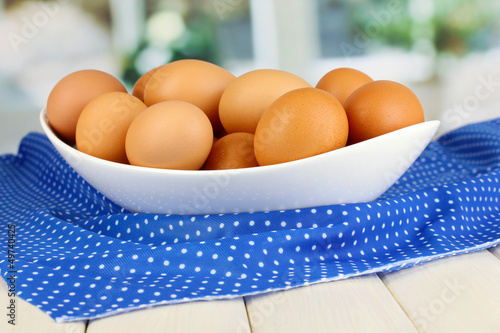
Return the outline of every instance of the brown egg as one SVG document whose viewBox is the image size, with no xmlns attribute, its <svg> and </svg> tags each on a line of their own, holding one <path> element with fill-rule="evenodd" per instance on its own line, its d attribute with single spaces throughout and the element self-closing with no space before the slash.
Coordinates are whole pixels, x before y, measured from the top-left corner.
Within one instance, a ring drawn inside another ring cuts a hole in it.
<svg viewBox="0 0 500 333">
<path fill-rule="evenodd" d="M 148 107 L 143 102 L 136 97 L 124 92 L 111 92 L 99 96 L 92 100 L 86 105 L 81 114 L 77 123 L 76 132 L 76 141 L 77 149 L 90 155 L 107 160 L 122 163 L 128 163 L 125 150 L 125 137 L 130 124 L 135 117 Z"/>
<path fill-rule="evenodd" d="M 284 71 L 271 69 L 260 69 L 245 73 L 234 80 L 225 90 L 221 98 L 219 108 L 219 115 L 224 128 L 228 133 L 239 132 L 255 133 L 255 130 L 262 115 L 271 104 L 282 95 L 292 90 L 311 86 L 308 82 L 293 74 Z"/>
<path fill-rule="evenodd" d="M 150 70 L 141 76 L 135 83 L 133 87 L 132 94 L 138 98 L 142 101 L 144 101 L 144 91 L 146 86 L 149 81 L 149 80 L 161 67 L 161 65 Z"/>
<path fill-rule="evenodd" d="M 125 146 L 128 159 L 131 165 L 169 169 L 197 170 L 204 164 L 211 150 L 213 139 L 213 130 L 209 119 L 201 109 L 189 103 L 181 101 L 167 101 L 152 105 L 138 115 L 132 122 L 127 133 Z"/>
<path fill-rule="evenodd" d="M 253 167 L 258 166 L 254 151 L 254 134 L 239 132 L 229 134 L 221 138 L 215 143 L 214 143 L 211 151 L 202 169 L 211 170 L 233 169 Z"/>
<path fill-rule="evenodd" d="M 364 73 L 355 69 L 349 68 L 338 68 L 329 72 L 322 77 L 317 84 L 316 88 L 324 90 L 335 96 L 344 106 L 345 101 L 353 91 L 365 84 L 373 81 L 373 79 Z"/>
<path fill-rule="evenodd" d="M 214 64 L 200 60 L 188 59 L 175 61 L 162 66 L 149 80 L 144 91 L 144 98 L 146 105 L 150 106 L 157 103 L 164 101 L 176 100 L 188 102 L 198 107 L 205 112 L 212 124 L 215 133 L 222 129 L 222 125 L 220 123 L 218 110 L 220 97 L 230 82 L 234 80 L 235 76 L 228 71 Z"/>
<path fill-rule="evenodd" d="M 382 80 L 369 83 L 359 88 L 349 97 L 345 103 L 345 108 L 349 123 L 349 137 L 348 144 L 352 144 L 394 131 L 399 129 L 425 121 L 423 108 L 417 96 L 407 87 L 399 83 L 386 80 Z"/>
<path fill-rule="evenodd" d="M 258 124 L 255 134 L 254 147 L 257 160 L 260 165 L 268 165 L 292 161 L 316 155 L 340 148 L 345 146 L 348 138 L 348 125 L 346 113 L 338 100 L 330 94 L 322 90 L 314 88 L 302 88 L 288 92 L 275 101 L 265 112 Z"/>
<path fill-rule="evenodd" d="M 105 93 L 115 91 L 128 92 L 121 82 L 110 74 L 97 70 L 81 70 L 67 75 L 56 84 L 49 95 L 47 103 L 47 115 L 49 123 L 59 135 L 71 142 L 75 142 L 75 132 L 78 119 L 84 107 L 94 98 Z"/>
</svg>

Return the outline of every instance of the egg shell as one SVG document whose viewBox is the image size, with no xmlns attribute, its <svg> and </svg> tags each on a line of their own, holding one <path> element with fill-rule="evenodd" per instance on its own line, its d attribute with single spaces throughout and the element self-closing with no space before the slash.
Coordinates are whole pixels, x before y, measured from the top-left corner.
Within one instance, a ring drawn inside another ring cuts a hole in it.
<svg viewBox="0 0 500 333">
<path fill-rule="evenodd" d="M 133 165 L 157 168 L 188 170 L 197 170 L 204 164 L 210 152 L 213 141 L 213 130 L 209 119 L 201 109 L 189 103 L 181 101 L 167 101 L 152 105 L 138 115 L 132 122 L 127 132 L 125 146 L 129 162 Z"/>
<path fill-rule="evenodd" d="M 346 114 L 340 102 L 330 94 L 322 90 L 314 88 L 302 88 L 288 92 L 279 98 L 266 110 L 258 124 L 255 135 L 254 145 L 255 153 L 259 165 L 267 165 L 287 162 L 309 157 L 337 149 L 345 146 L 348 138 L 348 124 Z"/>
<path fill-rule="evenodd" d="M 351 94 L 345 103 L 345 108 L 349 123 L 349 135 L 348 144 L 352 144 L 382 135 L 399 129 L 425 121 L 424 110 L 417 96 L 407 87 L 397 82 L 386 80 L 379 80 L 364 85 Z"/>
<path fill-rule="evenodd" d="M 363 85 L 374 80 L 366 74 L 358 70 L 351 68 L 338 68 L 332 70 L 323 76 L 316 85 L 316 88 L 324 90 L 336 97 L 343 105 L 350 94 Z"/>
<path fill-rule="evenodd" d="M 150 79 L 162 66 L 158 66 L 150 70 L 137 79 L 137 80 L 134 85 L 132 91 L 132 95 L 136 96 L 138 98 L 142 101 L 144 101 L 144 91 L 146 86 Z"/>
<path fill-rule="evenodd" d="M 198 107 L 205 112 L 212 124 L 215 133 L 221 130 L 222 126 L 219 119 L 219 102 L 222 94 L 230 82 L 234 80 L 235 76 L 224 68 L 208 62 L 194 59 L 182 59 L 162 66 L 149 80 L 144 91 L 144 102 L 149 106 L 161 102 L 175 100 L 188 102 Z"/>
<path fill-rule="evenodd" d="M 76 130 L 76 143 L 77 149 L 83 152 L 96 157 L 115 162 L 124 163 L 128 163 L 125 150 L 125 138 L 131 122 L 137 115 L 148 107 L 138 98 L 127 93 L 119 92 L 110 92 L 99 96 L 89 102 L 82 111 L 78 120 Z"/>
<path fill-rule="evenodd" d="M 47 117 L 50 124 L 57 133 L 65 139 L 71 142 L 75 142 L 75 135 L 78 118 L 86 105 L 93 99 L 105 93 L 114 91 L 127 92 L 126 88 L 118 79 L 107 73 L 97 70 L 81 70 L 72 73 L 64 77 L 54 86 L 49 95 L 47 103 Z"/>
<path fill-rule="evenodd" d="M 303 79 L 295 75 L 285 71 L 270 69 L 258 69 L 246 73 L 240 76 L 230 83 L 222 95 L 219 107 L 219 116 L 224 128 L 228 133 L 241 132 L 254 133 L 258 123 L 262 115 L 271 104 L 278 98 L 289 91 L 300 88 L 311 87 L 309 83 Z"/>
<path fill-rule="evenodd" d="M 258 166 L 254 151 L 254 135 L 250 133 L 237 132 L 229 134 L 219 139 L 214 143 L 210 153 L 202 169 L 211 170 L 235 169 L 253 167 Z"/>
</svg>

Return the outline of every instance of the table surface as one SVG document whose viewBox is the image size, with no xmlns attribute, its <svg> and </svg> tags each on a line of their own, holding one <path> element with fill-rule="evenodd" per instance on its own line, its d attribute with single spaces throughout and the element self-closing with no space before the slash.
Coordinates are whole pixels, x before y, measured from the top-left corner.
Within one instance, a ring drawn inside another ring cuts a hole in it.
<svg viewBox="0 0 500 333">
<path fill-rule="evenodd" d="M 151 333 L 162 332 L 238 332 L 271 333 L 286 332 L 382 332 L 387 333 L 434 332 L 438 333 L 449 332 L 500 333 L 500 246 L 491 249 L 439 259 L 417 266 L 389 273 L 374 274 L 331 282 L 326 282 L 257 296 L 243 297 L 226 300 L 188 302 L 183 304 L 160 306 L 95 320 L 67 323 L 57 323 L 36 307 L 19 298 L 15 326 L 8 323 L 5 317 L 0 321 L 0 332 L 63 333 L 147 332 Z M 0 304 L 8 304 L 6 284 L 0 279 Z"/>
<path fill-rule="evenodd" d="M 155 332 L 235 332 L 240 333 L 319 332 L 365 332 L 402 333 L 429 332 L 444 333 L 449 332 L 500 333 L 500 246 L 487 250 L 435 260 L 421 265 L 389 273 L 374 274 L 337 281 L 321 283 L 263 295 L 214 301 L 199 301 L 135 311 L 106 318 L 72 323 L 58 323 L 34 306 L 17 298 L 16 326 L 10 325 L 5 311 L 0 322 L 0 332 L 56 333 Z M 6 284 L 0 278 L 0 305 L 4 310 L 9 301 Z"/>
</svg>

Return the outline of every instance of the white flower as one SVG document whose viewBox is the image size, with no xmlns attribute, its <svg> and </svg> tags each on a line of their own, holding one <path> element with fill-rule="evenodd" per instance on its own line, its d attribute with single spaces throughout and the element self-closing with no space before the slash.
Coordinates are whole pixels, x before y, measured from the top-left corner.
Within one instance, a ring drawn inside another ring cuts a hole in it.
<svg viewBox="0 0 500 333">
<path fill-rule="evenodd" d="M 182 36 L 186 29 L 183 18 L 179 13 L 170 11 L 162 11 L 164 12 L 159 12 L 152 15 L 147 22 L 147 37 L 151 44 L 161 47 L 165 47 L 167 46 Z"/>
</svg>

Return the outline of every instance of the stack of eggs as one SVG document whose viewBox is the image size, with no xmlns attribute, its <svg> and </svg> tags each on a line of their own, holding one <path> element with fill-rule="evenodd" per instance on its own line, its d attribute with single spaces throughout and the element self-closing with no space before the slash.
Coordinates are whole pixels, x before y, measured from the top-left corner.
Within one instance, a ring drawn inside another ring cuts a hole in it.
<svg viewBox="0 0 500 333">
<path fill-rule="evenodd" d="M 119 80 L 105 72 L 94 70 L 83 70 L 72 73 L 60 80 L 50 93 L 47 104 L 47 117 L 54 131 L 69 143 L 76 144 L 77 149 L 92 156 L 115 162 L 147 167 L 186 170 L 214 170 L 243 168 L 282 163 L 309 157 L 337 149 L 424 121 L 424 112 L 416 95 L 406 86 L 387 80 L 375 81 L 360 71 L 349 68 L 339 68 L 326 73 L 314 87 L 300 77 L 284 71 L 271 69 L 254 70 L 237 77 L 217 65 L 200 60 L 186 59 L 169 63 L 153 69 L 138 79 L 130 95 Z"/>
</svg>

